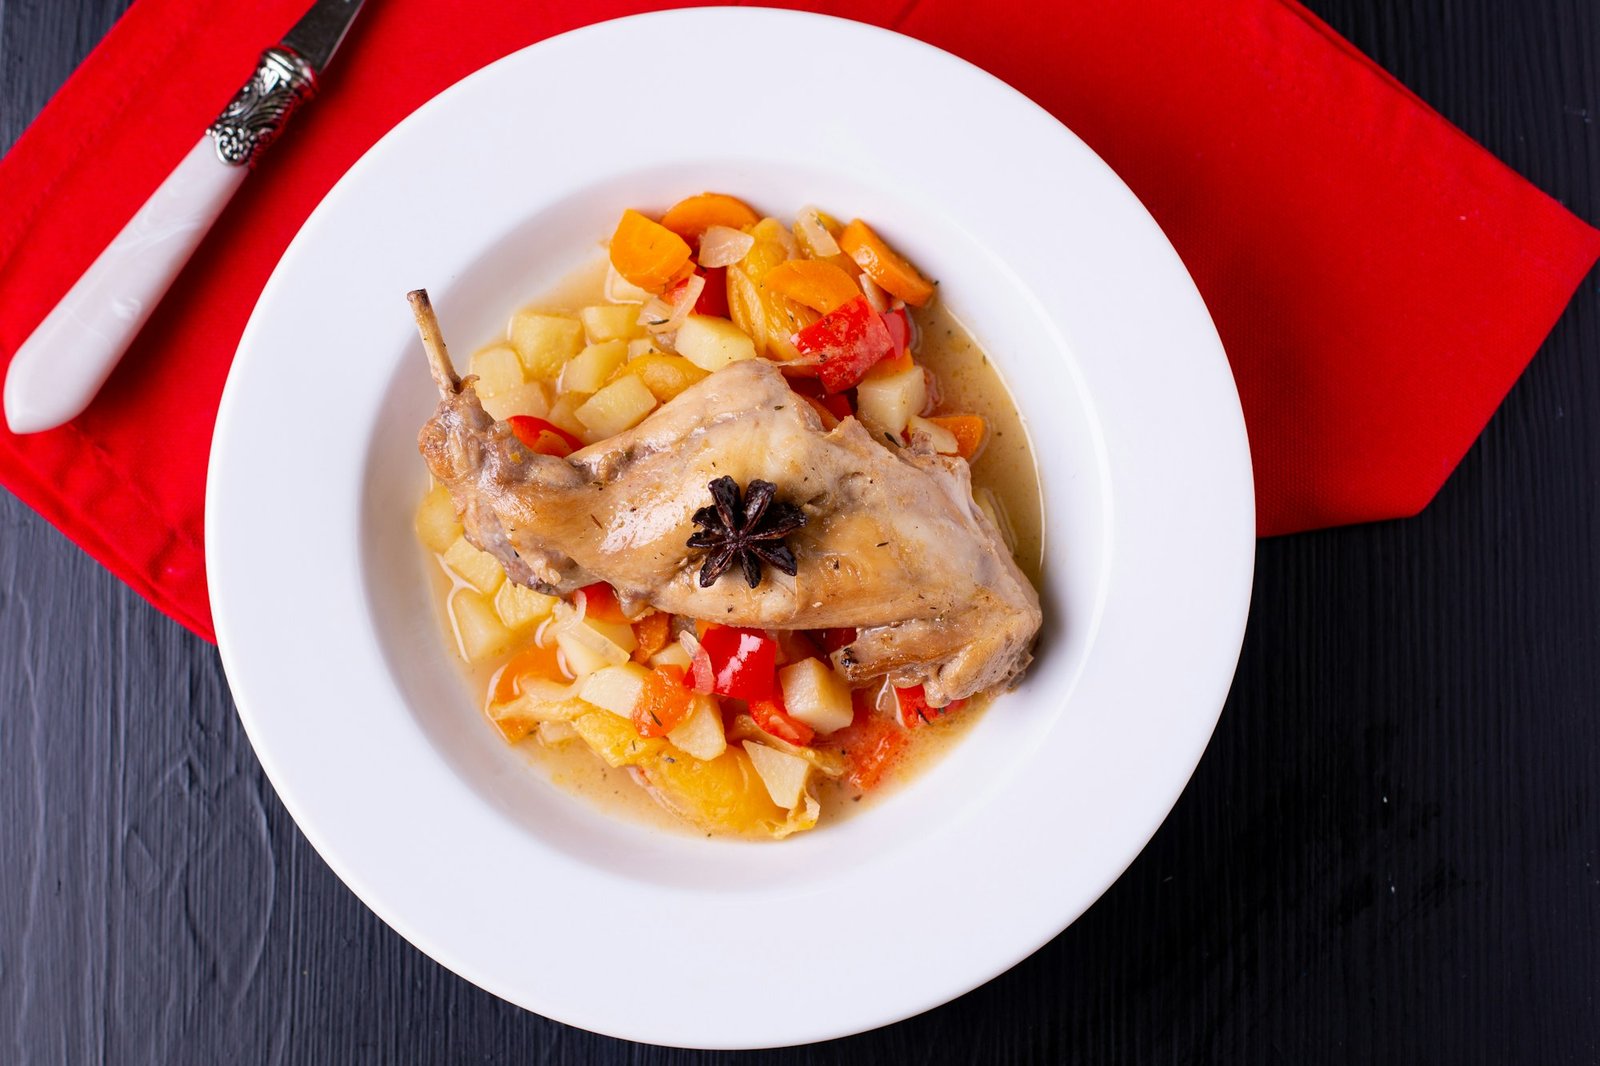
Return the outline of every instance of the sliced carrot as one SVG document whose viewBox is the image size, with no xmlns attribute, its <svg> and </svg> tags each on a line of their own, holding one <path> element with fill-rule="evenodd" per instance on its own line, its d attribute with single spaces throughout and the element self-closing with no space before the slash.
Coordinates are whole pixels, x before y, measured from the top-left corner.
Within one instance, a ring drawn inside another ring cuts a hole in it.
<svg viewBox="0 0 1600 1066">
<path fill-rule="evenodd" d="M 986 439 L 987 432 L 985 419 L 980 415 L 966 414 L 962 415 L 938 416 L 930 417 L 929 421 L 944 428 L 956 438 L 959 456 L 972 461 L 980 451 Z"/>
<path fill-rule="evenodd" d="M 723 225 L 735 229 L 741 229 L 759 222 L 759 215 L 741 200 L 726 194 L 707 192 L 684 199 L 669 209 L 662 218 L 662 225 L 688 241 L 697 242 L 706 229 L 713 225 Z"/>
<path fill-rule="evenodd" d="M 519 696 L 525 681 L 531 679 L 556 681 L 560 682 L 566 679 L 561 669 L 555 645 L 543 648 L 537 644 L 530 644 L 507 662 L 500 674 L 493 695 L 493 702 L 499 704 L 509 703 Z"/>
<path fill-rule="evenodd" d="M 638 646 L 632 656 L 635 661 L 643 663 L 667 645 L 670 633 L 670 616 L 667 612 L 655 611 L 632 624 Z"/>
<path fill-rule="evenodd" d="M 934 292 L 934 286 L 909 262 L 893 250 L 865 223 L 856 218 L 846 226 L 838 238 L 841 249 L 854 260 L 875 283 L 888 292 L 914 306 L 921 307 L 928 303 Z"/>
<path fill-rule="evenodd" d="M 760 282 L 764 288 L 825 314 L 830 312 L 862 294 L 853 277 L 833 263 L 818 260 L 792 259 L 780 263 L 767 272 Z"/>
<path fill-rule="evenodd" d="M 687 268 L 692 270 L 690 247 L 679 234 L 633 210 L 625 210 L 610 243 L 610 260 L 620 275 L 633 284 L 654 293 L 659 293 Z"/>
</svg>

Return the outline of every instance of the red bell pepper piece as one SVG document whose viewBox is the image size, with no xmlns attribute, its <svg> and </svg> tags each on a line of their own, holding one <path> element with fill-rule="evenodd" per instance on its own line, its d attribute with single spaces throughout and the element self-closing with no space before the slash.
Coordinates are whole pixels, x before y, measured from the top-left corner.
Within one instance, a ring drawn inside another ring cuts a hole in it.
<svg viewBox="0 0 1600 1066">
<path fill-rule="evenodd" d="M 814 730 L 808 725 L 790 716 L 783 705 L 780 693 L 775 692 L 772 700 L 748 700 L 750 712 L 758 727 L 772 736 L 798 746 L 809 746 L 814 738 Z"/>
<path fill-rule="evenodd" d="M 623 612 L 614 588 L 605 582 L 597 582 L 578 589 L 585 595 L 585 616 L 603 622 L 625 624 L 632 624 Z"/>
<path fill-rule="evenodd" d="M 872 366 L 895 353 L 894 339 L 883 317 L 873 311 L 864 297 L 858 297 L 837 308 L 816 322 L 795 333 L 790 340 L 802 356 L 820 356 L 819 377 L 826 394 L 835 394 L 855 386 Z"/>
<path fill-rule="evenodd" d="M 582 440 L 543 419 L 525 415 L 513 415 L 507 421 L 514 435 L 529 449 L 539 454 L 564 457 L 583 447 Z"/>
<path fill-rule="evenodd" d="M 909 734 L 890 720 L 873 712 L 872 689 L 856 689 L 852 694 L 856 713 L 851 725 L 828 736 L 824 742 L 828 748 L 842 751 L 847 759 L 846 782 L 865 793 L 877 786 L 886 772 L 894 765 L 909 743 Z"/>
<path fill-rule="evenodd" d="M 823 648 L 828 655 L 854 642 L 857 637 L 857 630 L 853 628 L 829 628 L 820 631 L 820 640 Z"/>
<path fill-rule="evenodd" d="M 908 687 L 896 687 L 895 691 L 901 723 L 907 730 L 932 721 L 937 717 L 960 710 L 966 703 L 966 699 L 956 700 L 941 708 L 934 708 L 929 705 L 923 685 L 916 685 Z"/>
<path fill-rule="evenodd" d="M 907 311 L 903 307 L 893 310 L 880 313 L 894 346 L 889 357 L 895 357 L 907 350 L 910 340 L 910 325 Z"/>
<path fill-rule="evenodd" d="M 817 379 L 805 377 L 789 378 L 791 389 L 801 396 L 814 401 L 836 418 L 841 420 L 848 417 L 852 417 L 855 413 L 848 396 L 842 393 L 828 394 Z"/>
<path fill-rule="evenodd" d="M 707 268 L 701 267 L 695 271 L 705 279 L 705 285 L 694 307 L 694 314 L 728 318 L 730 311 L 727 298 L 726 267 Z"/>
<path fill-rule="evenodd" d="M 776 642 L 762 631 L 721 625 L 710 625 L 699 640 L 709 659 L 713 682 L 712 691 L 718 694 L 751 701 L 772 699 L 776 690 Z"/>
</svg>

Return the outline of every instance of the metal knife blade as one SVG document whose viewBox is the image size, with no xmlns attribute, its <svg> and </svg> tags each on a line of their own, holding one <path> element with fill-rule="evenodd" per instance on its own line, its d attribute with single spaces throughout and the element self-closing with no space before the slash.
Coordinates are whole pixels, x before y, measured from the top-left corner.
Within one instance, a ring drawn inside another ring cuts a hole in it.
<svg viewBox="0 0 1600 1066">
<path fill-rule="evenodd" d="M 318 74 L 322 72 L 340 45 L 365 0 L 318 0 L 282 39 L 281 46 L 296 53 Z"/>
</svg>

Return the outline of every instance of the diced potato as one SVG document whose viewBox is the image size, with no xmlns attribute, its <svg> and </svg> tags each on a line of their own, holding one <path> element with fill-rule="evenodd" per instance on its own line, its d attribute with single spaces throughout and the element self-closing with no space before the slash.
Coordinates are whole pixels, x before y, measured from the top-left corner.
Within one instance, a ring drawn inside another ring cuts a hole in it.
<svg viewBox="0 0 1600 1066">
<path fill-rule="evenodd" d="M 911 417 L 920 413 L 926 401 L 926 378 L 921 366 L 912 366 L 898 373 L 863 380 L 857 387 L 857 415 L 866 427 L 877 436 L 887 433 L 897 438 L 905 431 Z"/>
<path fill-rule="evenodd" d="M 638 338 L 629 341 L 628 358 L 632 360 L 651 355 L 663 355 L 653 338 Z"/>
<path fill-rule="evenodd" d="M 626 375 L 636 376 L 650 391 L 657 401 L 664 403 L 668 402 L 691 385 L 708 376 L 707 372 L 681 356 L 652 353 L 631 360 L 621 366 L 613 376 L 613 380 L 619 380 Z"/>
<path fill-rule="evenodd" d="M 554 380 L 561 372 L 564 365 L 582 349 L 584 342 L 584 328 L 581 322 L 571 317 L 526 311 L 513 315 L 508 330 L 508 336 L 528 375 L 538 380 Z"/>
<path fill-rule="evenodd" d="M 580 737 L 610 766 L 651 765 L 668 749 L 665 740 L 640 737 L 629 721 L 607 712 L 596 710 L 574 719 L 571 724 Z"/>
<path fill-rule="evenodd" d="M 515 635 L 503 625 L 486 596 L 469 590 L 456 590 L 449 602 L 449 611 L 459 643 L 459 651 L 468 662 L 477 663 L 501 654 L 515 642 Z"/>
<path fill-rule="evenodd" d="M 547 421 L 581 439 L 585 437 L 588 428 L 576 416 L 575 412 L 588 398 L 589 394 L 580 392 L 564 392 L 555 399 L 545 417 Z"/>
<path fill-rule="evenodd" d="M 494 605 L 503 623 L 513 630 L 520 630 L 542 621 L 550 615 L 558 599 L 507 580 L 501 586 L 494 600 Z"/>
<path fill-rule="evenodd" d="M 550 404 L 548 386 L 541 382 L 526 382 L 521 385 L 492 396 L 480 396 L 484 410 L 497 420 L 503 421 L 515 415 L 529 415 L 542 418 L 546 417 Z"/>
<path fill-rule="evenodd" d="M 457 515 L 453 500 L 445 486 L 440 484 L 435 486 L 423 497 L 415 517 L 415 527 L 419 540 L 430 552 L 444 553 L 462 533 L 462 527 Z"/>
<path fill-rule="evenodd" d="M 656 407 L 656 397 L 638 376 L 626 375 L 600 389 L 573 413 L 585 425 L 594 439 L 605 439 L 634 426 Z"/>
<path fill-rule="evenodd" d="M 692 700 L 689 715 L 677 726 L 666 734 L 668 741 L 682 751 L 696 759 L 707 760 L 718 758 L 726 749 L 726 741 L 720 708 L 715 698 L 708 695 L 698 694 Z"/>
<path fill-rule="evenodd" d="M 641 697 L 650 672 L 637 663 L 628 662 L 596 670 L 586 678 L 580 690 L 580 697 L 586 702 L 623 717 L 630 718 Z"/>
<path fill-rule="evenodd" d="M 638 323 L 639 307 L 630 304 L 597 305 L 584 308 L 580 313 L 580 319 L 590 344 L 613 340 L 643 338 L 645 330 Z"/>
<path fill-rule="evenodd" d="M 691 314 L 685 320 L 677 333 L 675 347 L 678 353 L 703 370 L 714 372 L 734 362 L 757 357 L 756 348 L 750 337 L 730 320 L 724 318 Z"/>
<path fill-rule="evenodd" d="M 470 373 L 477 377 L 476 390 L 479 398 L 493 398 L 520 388 L 526 383 L 522 364 L 515 350 L 508 345 L 501 344 L 482 349 L 475 353 L 471 360 Z"/>
<path fill-rule="evenodd" d="M 785 809 L 792 809 L 800 804 L 811 767 L 810 763 L 804 759 L 754 741 L 744 741 L 743 746 L 774 803 Z"/>
<path fill-rule="evenodd" d="M 692 667 L 692 659 L 688 651 L 680 643 L 672 642 L 650 657 L 650 666 L 657 667 L 669 665 L 678 667 L 688 672 Z"/>
<path fill-rule="evenodd" d="M 493 594 L 504 579 L 504 572 L 498 561 L 491 555 L 476 548 L 460 535 L 442 554 L 443 563 L 454 573 L 477 590 L 485 594 Z"/>
<path fill-rule="evenodd" d="M 613 340 L 587 346 L 569 361 L 561 374 L 560 387 L 563 392 L 578 392 L 591 394 L 598 391 L 615 371 L 627 358 L 628 342 L 624 340 Z"/>
<path fill-rule="evenodd" d="M 631 627 L 625 624 L 603 622 L 586 617 L 580 622 L 573 622 L 574 612 L 572 608 L 559 602 L 554 608 L 556 640 L 570 672 L 577 677 L 583 677 L 605 667 L 627 662 L 637 643 Z"/>
<path fill-rule="evenodd" d="M 616 664 L 617 660 L 607 655 L 603 646 L 598 647 L 571 632 L 561 632 L 556 635 L 555 639 L 566 668 L 575 678 L 584 678 L 597 671 Z"/>
<path fill-rule="evenodd" d="M 778 673 L 784 706 L 788 714 L 811 727 L 819 734 L 826 734 L 850 725 L 853 719 L 853 709 L 851 691 L 846 681 L 829 666 L 817 658 L 806 658 L 781 668 Z"/>
<path fill-rule="evenodd" d="M 959 454 L 960 446 L 954 434 L 947 429 L 918 415 L 912 415 L 908 420 L 908 430 L 913 440 L 924 439 L 938 454 L 953 455 Z"/>
<path fill-rule="evenodd" d="M 629 282 L 608 261 L 607 268 L 607 276 L 604 288 L 604 293 L 607 299 L 615 303 L 644 304 L 652 298 L 652 294 L 646 290 Z"/>
</svg>

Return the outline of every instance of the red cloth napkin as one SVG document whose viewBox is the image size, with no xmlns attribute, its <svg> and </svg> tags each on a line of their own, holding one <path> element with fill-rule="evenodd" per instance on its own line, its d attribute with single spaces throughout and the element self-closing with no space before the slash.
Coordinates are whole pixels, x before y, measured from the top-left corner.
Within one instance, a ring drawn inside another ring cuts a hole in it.
<svg viewBox="0 0 1600 1066">
<path fill-rule="evenodd" d="M 950 50 L 997 74 L 1051 110 L 1114 166 L 1161 223 L 1196 278 L 1231 358 L 1250 431 L 1263 535 L 1416 513 L 1434 495 L 1527 362 L 1600 251 L 1600 236 L 1462 135 L 1292 0 L 1127 0 L 1049 5 L 1003 0 L 976 11 L 962 0 L 826 0 L 813 9 L 892 27 Z M 211 638 L 202 541 L 203 483 L 216 406 L 236 342 L 265 280 L 298 226 L 342 173 L 389 128 L 445 86 L 502 55 L 562 30 L 664 4 L 618 0 L 531 5 L 492 0 L 383 0 L 368 5 L 316 100 L 250 179 L 93 406 L 69 427 L 21 439 L 0 430 L 0 481 L 176 620 Z M 309 0 L 138 0 L 0 164 L 0 357 L 8 357 L 184 153 Z"/>
</svg>

